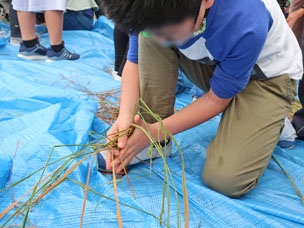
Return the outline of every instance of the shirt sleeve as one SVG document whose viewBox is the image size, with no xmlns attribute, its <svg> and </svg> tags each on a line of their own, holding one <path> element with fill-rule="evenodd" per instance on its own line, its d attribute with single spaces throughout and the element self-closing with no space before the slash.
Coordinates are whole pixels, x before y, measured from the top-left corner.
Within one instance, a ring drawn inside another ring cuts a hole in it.
<svg viewBox="0 0 304 228">
<path fill-rule="evenodd" d="M 219 97 L 225 99 L 231 98 L 235 96 L 244 89 L 247 85 L 251 76 L 251 73 L 256 62 L 262 50 L 267 38 L 268 31 L 266 28 L 257 32 L 252 31 L 243 36 L 225 59 L 218 63 L 215 69 L 213 76 L 210 81 L 210 85 L 214 93 Z"/>
<path fill-rule="evenodd" d="M 130 62 L 137 64 L 138 64 L 138 34 L 132 34 L 131 36 L 130 34 L 129 48 L 127 58 Z"/>
</svg>

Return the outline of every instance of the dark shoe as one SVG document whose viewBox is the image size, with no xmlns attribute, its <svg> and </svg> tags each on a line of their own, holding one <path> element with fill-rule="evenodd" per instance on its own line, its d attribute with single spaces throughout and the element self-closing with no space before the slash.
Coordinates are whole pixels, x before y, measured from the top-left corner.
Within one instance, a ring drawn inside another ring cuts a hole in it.
<svg viewBox="0 0 304 228">
<path fill-rule="evenodd" d="M 63 60 L 76 60 L 80 58 L 80 55 L 75 53 L 72 53 L 65 48 L 64 48 L 59 52 L 58 53 L 56 52 L 51 48 L 50 47 L 47 51 L 47 57 L 46 62 L 51 62 Z"/>
<path fill-rule="evenodd" d="M 39 43 L 34 46 L 35 47 L 30 48 L 24 47 L 26 46 L 22 43 L 20 43 L 20 47 L 18 57 L 23 58 L 29 60 L 39 60 L 46 59 L 47 50 L 49 50 L 43 46 Z"/>
</svg>

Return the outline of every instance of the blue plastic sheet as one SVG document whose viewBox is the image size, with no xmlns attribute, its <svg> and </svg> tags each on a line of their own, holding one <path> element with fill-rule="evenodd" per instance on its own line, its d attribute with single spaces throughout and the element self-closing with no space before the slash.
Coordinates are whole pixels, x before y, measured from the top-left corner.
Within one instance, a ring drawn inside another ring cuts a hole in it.
<svg viewBox="0 0 304 228">
<path fill-rule="evenodd" d="M 10 31 L 9 24 L 3 20 L 0 20 L 0 48 L 1 48 L 5 47 L 8 43 L 8 41 L 10 37 Z"/>
<path fill-rule="evenodd" d="M 23 61 L 15 56 L 19 48 L 8 46 L 0 50 L 0 189 L 23 178 L 44 165 L 53 146 L 58 145 L 89 143 L 90 131 L 105 132 L 108 126 L 96 117 L 94 113 L 98 107 L 96 99 L 87 95 L 87 91 L 100 92 L 119 88 L 120 84 L 107 73 L 112 68 L 114 56 L 113 43 L 113 25 L 103 17 L 97 21 L 93 32 L 78 31 L 64 32 L 64 39 L 68 48 L 81 54 L 81 60 L 73 62 L 64 61 L 52 63 Z M 292 186 L 275 162 L 271 161 L 257 188 L 241 199 L 230 199 L 205 187 L 201 179 L 201 173 L 206 155 L 206 148 L 216 133 L 219 121 L 219 116 L 212 120 L 195 128 L 176 136 L 185 157 L 185 166 L 189 199 L 189 227 L 304 227 L 304 207 Z M 145 165 L 139 165 L 130 171 L 129 176 L 136 198 L 132 197 L 132 192 L 125 176 L 118 185 L 118 189 L 124 227 L 162 227 L 152 215 L 159 216 L 161 208 L 164 174 L 162 160 L 154 160 L 152 171 Z M 67 180 L 44 198 L 30 211 L 29 218 L 35 227 L 79 227 L 84 193 L 81 187 Z M 84 225 L 88 227 L 117 227 L 116 206 L 115 201 L 89 193 L 87 202 Z M 304 142 L 299 141 L 294 149 L 287 151 L 277 148 L 274 154 L 294 180 L 300 189 L 304 192 Z M 182 202 L 181 159 L 177 150 L 173 147 L 173 156 L 167 160 L 172 173 L 179 200 L 176 202 L 172 183 L 171 188 L 170 222 L 164 214 L 164 220 L 172 227 L 177 227 L 178 216 L 177 209 L 179 204 L 181 211 L 180 219 L 184 225 L 184 211 Z M 98 173 L 94 164 L 91 175 L 90 187 L 106 197 L 115 198 L 109 178 Z M 39 173 L 12 189 L 14 198 L 18 199 L 36 183 L 40 175 Z M 89 167 L 88 159 L 68 177 L 84 184 Z M 80 147 L 60 147 L 55 150 L 51 160 L 53 161 L 75 152 Z M 12 194 L 8 190 L 0 193 L 0 211 L 4 210 L 12 201 Z M 189 90 L 178 96 L 176 107 L 179 109 L 191 102 Z M 42 44 L 49 46 L 48 36 L 44 34 L 41 38 Z M 46 174 L 50 173 L 55 167 L 48 167 Z M 21 224 L 21 217 L 13 224 Z M 8 217 L 0 220 L 1 226 Z"/>
</svg>

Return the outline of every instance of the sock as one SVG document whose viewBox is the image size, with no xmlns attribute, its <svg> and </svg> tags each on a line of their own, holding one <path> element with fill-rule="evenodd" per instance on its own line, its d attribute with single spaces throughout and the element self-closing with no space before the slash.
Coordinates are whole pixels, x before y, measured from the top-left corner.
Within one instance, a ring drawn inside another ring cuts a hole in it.
<svg viewBox="0 0 304 228">
<path fill-rule="evenodd" d="M 61 51 L 64 47 L 64 42 L 60 43 L 62 44 L 56 45 L 51 45 L 51 47 L 53 50 L 53 51 L 57 53 Z"/>
<path fill-rule="evenodd" d="M 22 41 L 25 47 L 30 48 L 34 47 L 37 43 L 38 45 L 38 39 L 36 38 L 32 40 L 24 40 Z"/>
</svg>

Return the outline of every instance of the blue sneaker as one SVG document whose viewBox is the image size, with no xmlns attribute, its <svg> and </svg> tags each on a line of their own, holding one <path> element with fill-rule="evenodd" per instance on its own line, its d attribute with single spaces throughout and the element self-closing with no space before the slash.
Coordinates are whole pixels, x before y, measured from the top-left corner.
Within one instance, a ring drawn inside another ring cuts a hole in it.
<svg viewBox="0 0 304 228">
<path fill-rule="evenodd" d="M 142 151 L 134 158 L 133 159 L 126 168 L 130 168 L 129 167 L 144 161 L 148 161 L 151 159 L 149 158 L 155 159 L 161 157 L 158 151 L 157 151 L 153 146 L 152 151 L 150 146 L 148 146 Z M 107 151 L 101 151 L 103 152 L 97 154 L 97 163 L 98 171 L 99 171 L 103 174 L 112 174 L 112 171 L 106 170 L 106 161 Z M 172 147 L 172 141 L 169 139 L 165 141 L 161 141 L 160 144 L 162 148 L 163 153 L 168 157 L 171 155 Z"/>
<path fill-rule="evenodd" d="M 39 43 L 37 43 L 34 47 L 30 48 L 28 48 L 22 43 L 20 43 L 20 47 L 18 57 L 23 58 L 29 60 L 41 60 L 46 59 L 47 49 Z"/>
<path fill-rule="evenodd" d="M 75 53 L 72 53 L 65 48 L 64 48 L 59 52 L 58 53 L 56 52 L 51 48 L 49 48 L 47 52 L 47 57 L 46 62 L 51 62 L 63 60 L 76 60 L 80 58 L 80 55 Z"/>
</svg>

